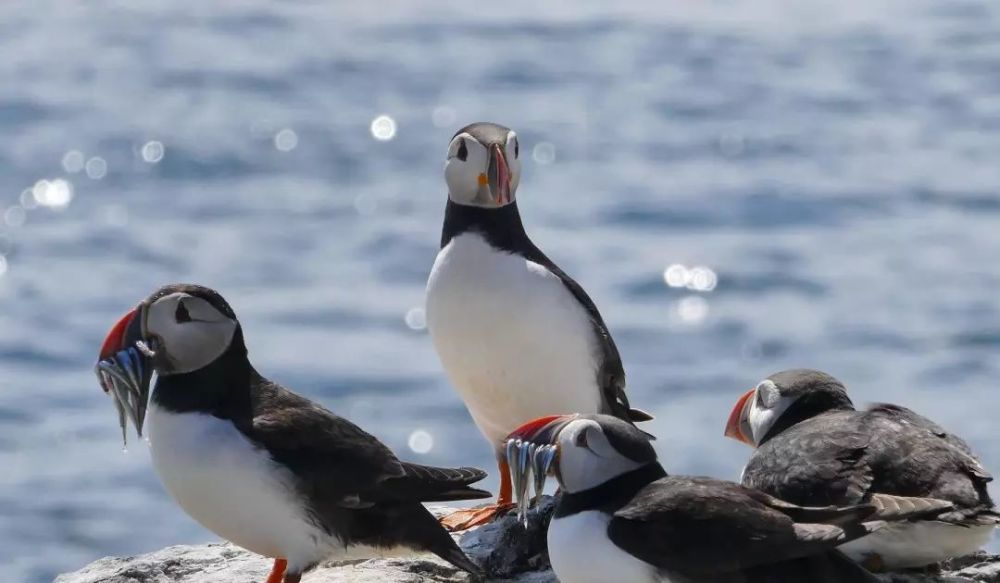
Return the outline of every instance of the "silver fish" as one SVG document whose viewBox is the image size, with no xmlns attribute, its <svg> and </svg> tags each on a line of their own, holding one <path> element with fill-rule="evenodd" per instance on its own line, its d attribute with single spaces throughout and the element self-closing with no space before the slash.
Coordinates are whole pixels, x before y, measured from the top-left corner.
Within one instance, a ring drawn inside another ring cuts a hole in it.
<svg viewBox="0 0 1000 583">
<path fill-rule="evenodd" d="M 136 428 L 137 434 L 141 436 L 143 423 L 148 403 L 148 391 L 150 371 L 145 369 L 143 357 L 135 347 L 130 347 L 120 351 L 114 355 L 98 362 L 95 367 L 95 372 L 103 389 L 113 397 L 123 435 L 123 443 L 127 446 L 126 427 L 126 419 L 130 420 Z"/>
</svg>

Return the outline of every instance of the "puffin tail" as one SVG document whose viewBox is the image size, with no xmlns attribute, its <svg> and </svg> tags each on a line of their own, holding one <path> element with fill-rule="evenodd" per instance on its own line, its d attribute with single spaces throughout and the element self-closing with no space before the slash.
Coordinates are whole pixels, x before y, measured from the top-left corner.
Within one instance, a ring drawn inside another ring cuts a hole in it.
<svg viewBox="0 0 1000 583">
<path fill-rule="evenodd" d="M 434 553 L 451 564 L 477 578 L 483 578 L 484 574 L 481 568 L 475 563 L 452 541 L 452 544 L 439 549 L 429 549 Z"/>
<path fill-rule="evenodd" d="M 405 475 L 401 480 L 406 482 L 410 495 L 423 502 L 441 502 L 492 498 L 491 492 L 469 486 L 487 477 L 487 473 L 481 469 L 467 467 L 455 468 L 444 468 L 407 463 L 403 463 Z"/>
<path fill-rule="evenodd" d="M 643 422 L 653 420 L 654 416 L 640 409 L 634 408 L 629 408 L 627 412 L 628 418 L 631 422 Z"/>
<path fill-rule="evenodd" d="M 395 520 L 391 524 L 393 543 L 407 546 L 415 550 L 431 552 L 460 569 L 469 573 L 480 580 L 483 576 L 483 570 L 464 553 L 450 533 L 439 523 L 437 518 L 422 504 L 416 503 L 396 507 L 393 511 Z"/>
</svg>

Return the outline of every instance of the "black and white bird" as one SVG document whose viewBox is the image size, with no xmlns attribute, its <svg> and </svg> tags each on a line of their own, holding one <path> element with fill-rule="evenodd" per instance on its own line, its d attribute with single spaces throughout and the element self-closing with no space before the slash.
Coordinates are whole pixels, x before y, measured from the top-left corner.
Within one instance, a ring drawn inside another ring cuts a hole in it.
<svg viewBox="0 0 1000 583">
<path fill-rule="evenodd" d="M 99 370 L 102 386 L 113 395 L 141 434 L 145 412 L 145 399 L 122 397 L 131 390 L 138 398 L 147 394 L 152 368 L 158 374 L 148 411 L 148 438 L 153 466 L 170 495 L 193 518 L 209 530 L 239 546 L 276 560 L 267 583 L 297 583 L 303 573 L 324 560 L 348 560 L 428 551 L 473 574 L 480 571 L 421 502 L 489 498 L 491 493 L 469 487 L 487 475 L 476 468 L 435 468 L 400 461 L 384 444 L 347 420 L 261 376 L 250 363 L 240 323 L 228 303 L 216 292 L 203 286 L 179 284 L 162 287 L 115 324 L 101 350 Z"/>
<path fill-rule="evenodd" d="M 520 502 L 525 498 L 527 475 L 534 473 L 537 493 L 539 476 L 554 474 L 562 488 L 547 533 L 549 559 L 561 583 L 649 583 L 657 581 L 680 583 L 854 583 L 878 581 L 870 573 L 835 550 L 836 546 L 878 530 L 888 521 L 950 509 L 950 503 L 886 496 L 853 506 L 802 507 L 731 482 L 702 477 L 668 476 L 650 443 L 650 436 L 627 422 L 607 415 L 565 415 L 544 417 L 524 425 L 511 434 L 507 447 Z"/>
<path fill-rule="evenodd" d="M 447 524 L 460 529 L 489 520 L 499 508 L 509 505 L 511 498 L 509 472 L 500 447 L 506 435 L 521 423 L 545 414 L 580 412 L 607 413 L 632 421 L 649 420 L 650 415 L 630 407 L 625 391 L 625 376 L 619 352 L 598 310 L 583 288 L 543 253 L 526 234 L 515 199 L 521 175 L 520 148 L 516 132 L 494 123 L 475 123 L 458 130 L 449 144 L 445 172 L 448 194 L 440 249 L 427 283 L 426 312 L 428 330 L 449 379 L 459 392 L 478 427 L 495 451 L 501 475 L 501 490 L 496 506 L 474 513 L 457 513 Z"/>
<path fill-rule="evenodd" d="M 953 503 L 955 510 L 930 519 L 895 524 L 861 540 L 840 547 L 848 556 L 871 567 L 888 569 L 924 566 L 980 549 L 990 538 L 1000 519 L 986 488 L 992 478 L 972 452 L 967 443 L 921 415 L 898 405 L 877 404 L 863 411 L 855 409 L 843 384 L 832 376 L 816 370 L 796 369 L 774 374 L 740 397 L 731 413 L 724 433 L 755 448 L 743 472 L 742 483 L 796 504 L 859 504 L 880 493 L 939 499 Z"/>
</svg>

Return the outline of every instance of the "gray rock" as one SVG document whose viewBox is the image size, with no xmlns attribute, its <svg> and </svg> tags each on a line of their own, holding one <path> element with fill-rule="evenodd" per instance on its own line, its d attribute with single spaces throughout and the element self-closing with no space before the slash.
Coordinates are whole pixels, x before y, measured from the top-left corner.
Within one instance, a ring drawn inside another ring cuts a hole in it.
<svg viewBox="0 0 1000 583">
<path fill-rule="evenodd" d="M 262 583 L 269 572 L 271 561 L 225 542 L 197 546 L 172 546 L 150 554 L 123 558 L 112 557 L 101 559 L 76 572 L 60 575 L 54 583 Z M 544 543 L 546 530 L 554 504 L 550 497 L 546 497 L 529 515 L 527 526 L 520 524 L 512 514 L 488 525 L 461 534 L 457 540 L 470 557 L 492 574 L 491 580 L 519 583 L 555 583 L 555 579 L 549 565 Z M 304 583 L 464 583 L 470 580 L 468 576 L 433 555 L 416 555 L 408 558 L 378 559 L 349 563 L 327 563 L 303 577 Z M 893 573 L 881 576 L 886 583 L 1000 583 L 1000 555 L 977 554 L 946 562 L 938 572 Z M 445 513 L 450 509 L 434 508 L 436 515 Z"/>
</svg>

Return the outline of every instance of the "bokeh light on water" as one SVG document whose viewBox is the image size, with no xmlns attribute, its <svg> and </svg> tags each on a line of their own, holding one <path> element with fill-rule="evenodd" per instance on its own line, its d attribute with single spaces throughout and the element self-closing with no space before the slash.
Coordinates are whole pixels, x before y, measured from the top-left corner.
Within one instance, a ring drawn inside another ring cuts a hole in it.
<svg viewBox="0 0 1000 583">
<path fill-rule="evenodd" d="M 106 160 L 98 155 L 87 160 L 85 164 L 85 171 L 88 178 L 95 180 L 103 179 L 107 173 L 108 167 Z"/>
<path fill-rule="evenodd" d="M 282 129 L 275 135 L 274 140 L 275 148 L 280 151 L 285 152 L 289 152 L 295 149 L 298 144 L 298 137 L 295 131 L 289 128 Z"/>
<path fill-rule="evenodd" d="M 411 451 L 418 454 L 426 454 L 430 453 L 434 446 L 434 440 L 432 435 L 424 430 L 420 429 L 412 432 L 408 439 L 408 446 Z"/>
<path fill-rule="evenodd" d="M 33 199 L 39 206 L 56 209 L 62 209 L 69 205 L 73 198 L 74 192 L 72 183 L 62 179 L 56 179 L 48 180 L 44 179 L 37 181 L 32 190 Z"/>
<path fill-rule="evenodd" d="M 856 403 L 883 400 L 909 405 L 964 433 L 995 474 L 1000 470 L 995 387 L 1000 371 L 998 196 L 1000 135 L 995 128 L 1000 59 L 995 31 L 1000 5 L 991 3 L 762 1 L 657 5 L 511 1 L 485 21 L 478 4 L 395 3 L 390 19 L 367 3 L 157 3 L 110 21 L 99 3 L 58 12 L 21 10 L 3 48 L 12 66 L 0 70 L 0 257 L 0 465 L 13 471 L 0 473 L 0 551 L 8 580 L 41 583 L 101 556 L 131 554 L 214 538 L 173 505 L 151 470 L 145 445 L 136 439 L 123 456 L 113 409 L 90 370 L 103 333 L 133 303 L 167 281 L 197 281 L 219 288 L 239 312 L 255 364 L 262 372 L 358 423 L 401 453 L 435 465 L 492 466 L 493 456 L 441 370 L 426 330 L 423 290 L 440 242 L 445 193 L 441 172 L 448 141 L 458 128 L 473 121 L 494 120 L 518 131 L 523 169 L 517 200 L 532 240 L 586 289 L 599 307 L 623 356 L 631 402 L 657 416 L 648 426 L 672 471 L 737 478 L 748 451 L 718 435 L 735 396 L 771 372 L 794 366 L 822 367 L 846 380 Z"/>
<path fill-rule="evenodd" d="M 375 118 L 371 123 L 370 132 L 378 141 L 388 141 L 394 139 L 396 132 L 396 123 L 394 119 L 388 115 L 383 114 Z"/>
<path fill-rule="evenodd" d="M 159 163 L 163 158 L 165 154 L 165 148 L 162 142 L 156 140 L 152 140 L 144 144 L 141 150 L 141 155 L 144 161 L 151 164 Z"/>
</svg>

